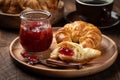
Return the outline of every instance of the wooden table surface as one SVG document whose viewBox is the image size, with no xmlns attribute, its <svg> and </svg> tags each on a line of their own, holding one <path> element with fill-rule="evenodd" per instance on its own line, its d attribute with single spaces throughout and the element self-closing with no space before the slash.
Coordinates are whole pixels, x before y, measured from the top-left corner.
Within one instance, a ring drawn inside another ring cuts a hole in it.
<svg viewBox="0 0 120 80">
<path fill-rule="evenodd" d="M 36 75 L 32 73 L 26 72 L 28 71 L 23 70 L 13 63 L 13 62 L 9 54 L 9 46 L 13 39 L 17 37 L 19 34 L 19 30 L 8 29 L 4 29 L 0 28 L 0 80 L 54 80 L 58 79 L 56 80 L 61 80 L 61 78 L 56 78 L 44 76 L 39 74 L 40 75 Z M 111 66 L 107 69 L 99 73 L 92 75 L 84 77 L 73 78 L 70 80 L 120 80 L 120 55 L 119 53 L 118 57 L 117 57 L 117 58 L 115 62 L 114 62 L 112 66 Z M 101 30 L 103 34 L 107 35 L 109 37 L 115 41 L 117 45 L 118 49 L 118 51 L 120 54 L 120 28 L 119 29 L 120 25 L 120 24 L 118 25 L 113 27 L 105 30 Z M 65 2 L 65 13 L 68 13 L 66 12 L 71 11 L 75 9 L 74 2 L 73 0 L 64 0 Z M 120 4 L 119 6 L 120 0 L 115 0 L 115 4 L 114 5 L 113 10 L 119 14 L 120 14 Z M 62 19 L 60 23 L 59 21 L 56 25 L 57 26 L 61 26 L 65 24 L 66 23 L 64 19 Z M 1 22 L 0 24 L 2 24 Z"/>
</svg>

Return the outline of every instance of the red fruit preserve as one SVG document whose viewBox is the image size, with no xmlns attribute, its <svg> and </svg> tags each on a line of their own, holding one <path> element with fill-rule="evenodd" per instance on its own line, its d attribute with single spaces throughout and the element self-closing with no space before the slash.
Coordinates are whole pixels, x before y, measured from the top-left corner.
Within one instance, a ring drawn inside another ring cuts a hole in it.
<svg viewBox="0 0 120 80">
<path fill-rule="evenodd" d="M 27 52 L 41 52 L 47 50 L 50 46 L 52 42 L 53 34 L 50 22 L 51 13 L 47 11 L 41 10 L 28 10 L 21 12 L 20 19 L 21 17 L 20 33 L 20 42 L 22 46 L 25 50 Z"/>
<path fill-rule="evenodd" d="M 29 25 L 29 23 L 25 25 L 21 25 L 20 32 L 20 42 L 23 47 L 26 51 L 33 52 L 40 52 L 46 50 L 50 47 L 52 40 L 53 37 L 52 28 L 47 25 L 44 25 L 44 26 L 39 23 L 35 22 L 31 23 Z"/>
<path fill-rule="evenodd" d="M 62 47 L 59 49 L 59 53 L 67 56 L 73 56 L 74 53 L 72 49 L 70 49 L 67 47 Z"/>
</svg>

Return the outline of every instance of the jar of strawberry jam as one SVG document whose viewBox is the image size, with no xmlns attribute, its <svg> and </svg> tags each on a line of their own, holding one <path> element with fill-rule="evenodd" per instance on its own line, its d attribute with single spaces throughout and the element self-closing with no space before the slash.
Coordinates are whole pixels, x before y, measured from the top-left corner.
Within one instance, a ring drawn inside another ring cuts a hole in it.
<svg viewBox="0 0 120 80">
<path fill-rule="evenodd" d="M 20 33 L 20 42 L 22 46 L 25 50 L 25 51 L 30 52 L 41 52 L 47 50 L 50 46 L 52 42 L 53 36 L 52 28 L 50 22 L 51 13 L 47 11 L 41 10 L 29 10 L 21 12 L 20 19 L 21 17 Z"/>
</svg>

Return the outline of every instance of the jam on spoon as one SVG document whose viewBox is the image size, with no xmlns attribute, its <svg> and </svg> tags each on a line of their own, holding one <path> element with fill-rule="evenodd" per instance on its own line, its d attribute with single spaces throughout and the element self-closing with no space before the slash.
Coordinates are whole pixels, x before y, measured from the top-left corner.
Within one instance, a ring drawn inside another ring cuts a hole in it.
<svg viewBox="0 0 120 80">
<path fill-rule="evenodd" d="M 23 58 L 24 58 L 27 63 L 32 65 L 38 63 L 39 62 L 39 58 L 36 56 L 35 55 L 31 55 L 25 52 L 22 52 L 21 54 Z"/>
<path fill-rule="evenodd" d="M 33 65 L 39 63 L 40 63 L 47 66 L 55 68 L 74 68 L 78 69 L 82 68 L 82 64 L 76 63 L 66 63 L 62 61 L 58 60 L 50 59 L 49 58 L 45 60 L 40 60 L 38 56 L 33 55 L 29 54 L 26 52 L 22 52 L 21 54 L 22 56 L 28 64 Z M 69 52 L 69 51 L 68 50 L 68 52 Z M 70 52 L 70 54 L 71 54 L 71 53 Z"/>
</svg>

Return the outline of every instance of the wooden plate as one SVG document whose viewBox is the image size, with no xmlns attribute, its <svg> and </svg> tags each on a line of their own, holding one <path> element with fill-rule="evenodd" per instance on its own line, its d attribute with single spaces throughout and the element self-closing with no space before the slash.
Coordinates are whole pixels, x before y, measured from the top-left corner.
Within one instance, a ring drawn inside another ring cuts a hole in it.
<svg viewBox="0 0 120 80">
<path fill-rule="evenodd" d="M 84 68 L 78 69 L 56 69 L 42 65 L 43 64 L 32 65 L 28 65 L 30 64 L 25 63 L 23 58 L 20 54 L 23 48 L 22 47 L 20 43 L 19 42 L 19 37 L 15 38 L 11 43 L 10 46 L 9 50 L 10 48 L 10 54 L 13 59 L 24 68 L 25 68 L 34 73 L 41 74 L 54 77 L 68 77 L 66 78 L 70 77 L 68 78 L 73 77 L 77 77 L 91 75 L 102 71 L 109 67 L 113 64 L 117 57 L 118 53 L 117 47 L 114 41 L 108 37 L 104 35 L 102 35 L 102 40 L 101 44 L 99 48 L 100 51 L 101 49 L 102 54 L 101 56 L 97 58 L 90 61 L 89 63 L 90 64 L 82 67 Z M 52 44 L 49 50 L 46 51 L 42 53 L 44 53 L 44 56 L 47 56 L 51 51 L 56 44 L 55 39 L 54 39 Z M 56 28 L 53 29 L 56 30 Z"/>
</svg>

